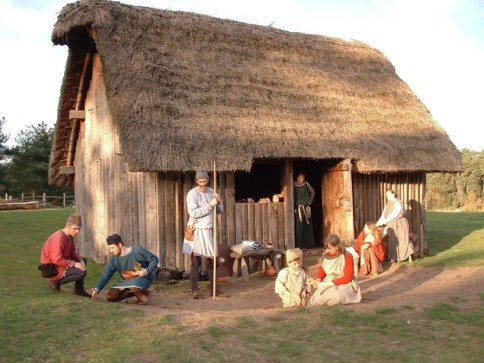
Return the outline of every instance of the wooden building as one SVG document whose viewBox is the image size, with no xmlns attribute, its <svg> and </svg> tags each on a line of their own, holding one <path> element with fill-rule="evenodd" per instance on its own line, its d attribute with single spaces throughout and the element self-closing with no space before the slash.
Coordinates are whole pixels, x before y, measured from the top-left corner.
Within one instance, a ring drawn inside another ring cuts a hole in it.
<svg viewBox="0 0 484 363">
<path fill-rule="evenodd" d="M 168 11 L 98 0 L 69 3 L 61 10 L 51 38 L 55 45 L 67 45 L 69 50 L 60 97 L 55 136 L 50 163 L 49 179 L 52 184 L 74 186 L 78 211 L 84 217 L 84 227 L 78 237 L 79 251 L 102 262 L 107 256 L 106 235 L 117 232 L 129 243 L 140 243 L 159 255 L 162 266 L 179 267 L 185 263 L 181 250 L 184 227 L 187 219 L 185 195 L 194 185 L 195 170 L 217 168 L 217 190 L 224 198 L 226 212 L 219 218 L 219 241 L 231 245 L 245 239 L 253 239 L 285 249 L 294 246 L 293 178 L 298 171 L 305 171 L 316 192 L 313 208 L 316 241 L 331 233 L 337 233 L 350 243 L 367 220 L 376 220 L 383 209 L 385 189 L 392 187 L 407 205 L 412 230 L 425 244 L 425 192 L 427 172 L 458 172 L 462 168 L 458 151 L 422 103 L 396 73 L 394 67 L 381 52 L 360 42 L 284 31 L 191 13 Z M 283 194 L 283 202 L 256 203 L 279 193 Z"/>
</svg>

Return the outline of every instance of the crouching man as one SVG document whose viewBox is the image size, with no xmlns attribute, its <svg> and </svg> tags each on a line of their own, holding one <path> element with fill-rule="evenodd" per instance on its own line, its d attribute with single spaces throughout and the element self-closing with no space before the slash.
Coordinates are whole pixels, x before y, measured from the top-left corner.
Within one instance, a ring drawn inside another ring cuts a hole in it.
<svg viewBox="0 0 484 363">
<path fill-rule="evenodd" d="M 107 237 L 107 242 L 109 249 L 112 254 L 106 266 L 102 275 L 97 282 L 95 288 L 92 293 L 92 298 L 95 299 L 99 293 L 111 279 L 115 272 L 119 272 L 122 278 L 108 291 L 106 297 L 108 302 L 117 302 L 134 296 L 138 299 L 136 303 L 144 304 L 148 304 L 150 300 L 150 293 L 148 289 L 153 281 L 153 276 L 159 261 L 158 257 L 141 246 L 125 246 L 121 238 L 118 234 L 114 234 Z"/>
<path fill-rule="evenodd" d="M 75 282 L 73 292 L 77 295 L 85 297 L 92 297 L 89 293 L 84 290 L 84 280 L 87 274 L 86 259 L 80 256 L 77 251 L 74 241 L 82 226 L 82 220 L 81 216 L 77 214 L 72 214 L 68 219 L 64 228 L 52 234 L 46 241 L 43 246 L 41 254 L 41 265 L 39 269 L 46 265 L 51 266 L 51 274 L 42 277 L 49 278 L 48 286 L 53 292 L 57 293 L 61 291 L 61 285 L 71 282 Z"/>
</svg>

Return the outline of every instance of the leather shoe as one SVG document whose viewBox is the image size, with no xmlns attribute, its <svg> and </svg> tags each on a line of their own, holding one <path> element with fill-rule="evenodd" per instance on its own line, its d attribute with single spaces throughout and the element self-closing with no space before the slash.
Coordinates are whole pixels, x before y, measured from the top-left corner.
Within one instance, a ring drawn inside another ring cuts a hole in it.
<svg viewBox="0 0 484 363">
<path fill-rule="evenodd" d="M 151 294 L 150 294 L 149 290 L 142 294 L 137 294 L 136 296 L 138 300 L 135 302 L 138 304 L 145 305 L 149 304 L 151 298 Z"/>
<path fill-rule="evenodd" d="M 77 296 L 87 297 L 91 298 L 93 296 L 84 290 L 79 290 L 75 289 L 73 290 L 74 294 L 79 295 Z"/>
<path fill-rule="evenodd" d="M 200 294 L 199 290 L 194 290 L 196 291 L 192 291 L 192 299 L 199 300 L 203 299 L 203 297 L 201 293 Z"/>
<path fill-rule="evenodd" d="M 61 285 L 59 281 L 57 280 L 49 280 L 48 285 L 51 290 L 56 293 L 59 293 L 61 291 L 60 287 Z"/>
</svg>

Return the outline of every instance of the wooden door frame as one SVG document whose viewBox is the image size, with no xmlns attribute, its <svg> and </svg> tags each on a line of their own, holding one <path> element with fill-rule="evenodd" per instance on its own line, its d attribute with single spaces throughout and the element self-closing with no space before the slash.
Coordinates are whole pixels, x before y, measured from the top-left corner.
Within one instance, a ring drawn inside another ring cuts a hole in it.
<svg viewBox="0 0 484 363">
<path fill-rule="evenodd" d="M 344 159 L 335 166 L 328 169 L 322 177 L 322 194 L 323 216 L 323 238 L 330 234 L 338 234 L 346 244 L 353 244 L 355 238 L 353 208 L 352 168 L 351 159 Z"/>
</svg>

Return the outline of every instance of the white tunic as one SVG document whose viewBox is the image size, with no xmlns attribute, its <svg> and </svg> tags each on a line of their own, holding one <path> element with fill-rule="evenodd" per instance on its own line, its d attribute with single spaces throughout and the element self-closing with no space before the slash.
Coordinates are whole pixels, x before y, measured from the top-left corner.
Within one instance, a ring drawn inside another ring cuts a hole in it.
<svg viewBox="0 0 484 363">
<path fill-rule="evenodd" d="M 190 253 L 190 250 L 186 247 L 187 243 L 192 245 L 192 251 L 195 255 L 213 258 L 214 256 L 214 238 L 213 234 L 214 220 L 214 210 L 210 205 L 210 201 L 214 195 L 214 190 L 208 187 L 206 192 L 203 192 L 196 188 L 192 188 L 187 194 L 186 200 L 189 217 L 187 225 L 191 226 L 195 220 L 194 227 L 195 227 L 193 244 L 185 240 L 184 243 L 184 253 Z M 217 214 L 223 213 L 223 204 L 221 200 L 217 206 Z"/>
</svg>

